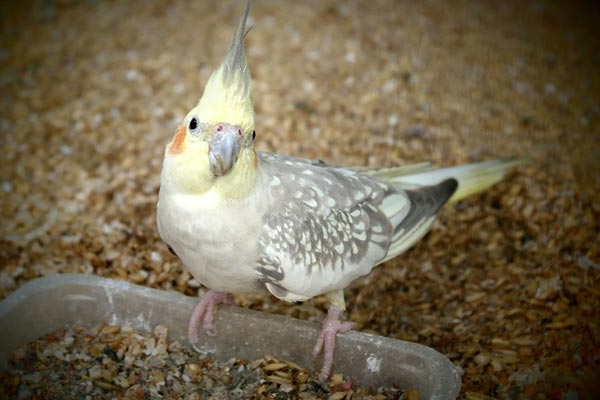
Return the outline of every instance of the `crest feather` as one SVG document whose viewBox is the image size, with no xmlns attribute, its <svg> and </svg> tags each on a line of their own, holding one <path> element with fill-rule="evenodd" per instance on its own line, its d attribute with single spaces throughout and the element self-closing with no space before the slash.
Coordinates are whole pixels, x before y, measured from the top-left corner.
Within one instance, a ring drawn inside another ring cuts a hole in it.
<svg viewBox="0 0 600 400">
<path fill-rule="evenodd" d="M 203 95 L 199 101 L 197 108 L 198 116 L 201 121 L 211 124 L 222 123 L 227 123 L 240 126 L 245 133 L 253 132 L 254 128 L 254 113 L 251 95 L 251 76 L 244 57 L 243 41 L 246 33 L 246 23 L 250 8 L 250 0 L 248 2 L 238 28 L 234 35 L 230 48 L 224 60 L 218 69 L 213 72 L 206 85 Z"/>
</svg>

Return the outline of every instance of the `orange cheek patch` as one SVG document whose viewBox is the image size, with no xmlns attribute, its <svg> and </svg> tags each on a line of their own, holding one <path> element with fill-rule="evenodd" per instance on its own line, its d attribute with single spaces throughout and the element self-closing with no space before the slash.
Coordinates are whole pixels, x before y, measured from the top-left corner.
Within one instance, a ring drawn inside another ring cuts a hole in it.
<svg viewBox="0 0 600 400">
<path fill-rule="evenodd" d="M 168 152 L 173 155 L 179 154 L 183 152 L 184 145 L 186 132 L 185 125 L 182 125 L 177 128 L 174 137 L 169 147 Z"/>
</svg>

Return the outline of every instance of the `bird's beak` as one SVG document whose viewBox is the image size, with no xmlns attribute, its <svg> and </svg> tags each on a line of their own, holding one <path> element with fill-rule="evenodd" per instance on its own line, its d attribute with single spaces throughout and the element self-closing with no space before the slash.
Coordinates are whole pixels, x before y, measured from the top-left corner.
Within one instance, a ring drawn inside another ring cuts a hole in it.
<svg viewBox="0 0 600 400">
<path fill-rule="evenodd" d="M 236 126 L 227 124 L 217 124 L 209 145 L 209 161 L 211 172 L 217 177 L 226 175 L 231 169 L 237 159 L 238 154 L 240 150 L 243 136 L 240 128 Z"/>
</svg>

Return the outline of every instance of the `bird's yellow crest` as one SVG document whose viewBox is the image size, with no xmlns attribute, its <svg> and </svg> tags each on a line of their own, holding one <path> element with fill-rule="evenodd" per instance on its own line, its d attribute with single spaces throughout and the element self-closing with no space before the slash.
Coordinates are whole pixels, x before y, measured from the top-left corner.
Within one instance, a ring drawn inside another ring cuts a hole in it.
<svg viewBox="0 0 600 400">
<path fill-rule="evenodd" d="M 195 110 L 199 119 L 205 123 L 212 124 L 223 122 L 239 126 L 245 134 L 250 134 L 254 129 L 254 113 L 251 95 L 251 76 L 244 57 L 243 42 L 246 31 L 246 23 L 250 7 L 250 2 L 248 2 L 245 11 L 228 52 L 221 66 L 212 73 L 205 87 L 204 92 Z"/>
</svg>

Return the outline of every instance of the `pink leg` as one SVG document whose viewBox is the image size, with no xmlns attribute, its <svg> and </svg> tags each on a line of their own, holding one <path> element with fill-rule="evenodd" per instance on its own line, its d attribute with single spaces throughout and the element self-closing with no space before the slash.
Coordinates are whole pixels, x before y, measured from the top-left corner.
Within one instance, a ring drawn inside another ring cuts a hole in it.
<svg viewBox="0 0 600 400">
<path fill-rule="evenodd" d="M 215 306 L 219 304 L 233 304 L 233 302 L 227 293 L 209 290 L 195 308 L 189 323 L 188 332 L 188 339 L 193 344 L 197 343 L 199 339 L 199 334 L 198 329 L 202 319 L 202 327 L 206 330 L 208 335 L 214 335 L 214 322 Z"/>
<path fill-rule="evenodd" d="M 335 346 L 336 333 L 344 333 L 353 329 L 357 325 L 352 322 L 340 322 L 339 318 L 341 310 L 332 305 L 328 308 L 328 316 L 324 319 L 321 331 L 313 351 L 313 357 L 317 357 L 319 353 L 323 350 L 324 358 L 322 369 L 319 378 L 323 381 L 327 379 L 331 371 L 333 360 L 333 354 Z"/>
</svg>

